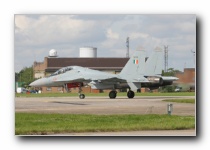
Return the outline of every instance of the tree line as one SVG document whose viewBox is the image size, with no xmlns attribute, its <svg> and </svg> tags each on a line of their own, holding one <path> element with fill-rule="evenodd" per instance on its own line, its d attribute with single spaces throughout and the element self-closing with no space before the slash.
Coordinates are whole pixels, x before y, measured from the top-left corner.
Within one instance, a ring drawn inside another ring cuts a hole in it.
<svg viewBox="0 0 210 150">
<path fill-rule="evenodd" d="M 19 86 L 23 87 L 26 87 L 32 82 L 35 80 L 33 76 L 33 66 L 29 67 L 24 67 L 19 73 L 15 72 L 15 82 L 19 82 L 22 84 Z"/>
</svg>

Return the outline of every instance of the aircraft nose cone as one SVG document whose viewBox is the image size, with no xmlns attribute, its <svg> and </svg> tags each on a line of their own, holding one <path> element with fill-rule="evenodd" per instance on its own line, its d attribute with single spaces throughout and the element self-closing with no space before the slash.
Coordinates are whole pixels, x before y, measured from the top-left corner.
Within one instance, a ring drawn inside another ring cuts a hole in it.
<svg viewBox="0 0 210 150">
<path fill-rule="evenodd" d="M 29 84 L 29 86 L 33 86 L 33 82 Z"/>
<path fill-rule="evenodd" d="M 33 86 L 32 87 L 36 85 L 35 82 L 35 81 L 31 83 L 30 82 L 29 86 Z"/>
<path fill-rule="evenodd" d="M 35 81 L 29 84 L 29 86 L 35 87 L 39 85 L 38 82 L 39 84 L 38 80 Z"/>
<path fill-rule="evenodd" d="M 39 79 L 29 84 L 29 86 L 35 87 L 39 87 L 45 85 L 43 84 L 47 84 L 44 82 L 46 82 L 44 78 L 40 79 Z"/>
</svg>

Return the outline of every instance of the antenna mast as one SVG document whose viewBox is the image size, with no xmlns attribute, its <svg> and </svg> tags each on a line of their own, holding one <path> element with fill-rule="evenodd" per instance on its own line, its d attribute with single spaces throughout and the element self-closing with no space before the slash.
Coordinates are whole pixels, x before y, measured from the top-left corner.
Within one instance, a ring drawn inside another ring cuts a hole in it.
<svg viewBox="0 0 210 150">
<path fill-rule="evenodd" d="M 127 37 L 126 41 L 126 45 L 127 49 L 126 58 L 129 58 L 129 37 Z"/>
<path fill-rule="evenodd" d="M 167 72 L 168 70 L 168 45 L 164 45 L 164 57 L 165 61 L 164 66 L 165 66 L 164 71 Z"/>
<path fill-rule="evenodd" d="M 195 51 L 191 50 L 192 54 L 193 53 L 194 64 L 195 66 Z"/>
</svg>

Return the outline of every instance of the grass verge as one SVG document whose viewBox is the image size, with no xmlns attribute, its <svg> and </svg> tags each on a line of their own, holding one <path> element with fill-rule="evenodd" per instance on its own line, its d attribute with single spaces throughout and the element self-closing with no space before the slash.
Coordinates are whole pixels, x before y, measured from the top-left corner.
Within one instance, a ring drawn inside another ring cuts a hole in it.
<svg viewBox="0 0 210 150">
<path fill-rule="evenodd" d="M 195 128 L 195 116 L 179 116 L 157 115 L 153 114 L 147 115 L 136 115 L 132 114 L 126 115 L 95 115 L 73 114 L 45 114 L 23 113 L 15 113 L 15 135 L 42 135 L 60 133 L 86 132 L 106 132 L 111 131 L 115 132 L 120 131 L 126 131 L 149 130 L 175 130 L 190 129 Z"/>
<path fill-rule="evenodd" d="M 195 99 L 171 99 L 167 100 L 162 100 L 166 102 L 170 102 L 183 103 L 188 103 L 195 104 Z"/>
</svg>

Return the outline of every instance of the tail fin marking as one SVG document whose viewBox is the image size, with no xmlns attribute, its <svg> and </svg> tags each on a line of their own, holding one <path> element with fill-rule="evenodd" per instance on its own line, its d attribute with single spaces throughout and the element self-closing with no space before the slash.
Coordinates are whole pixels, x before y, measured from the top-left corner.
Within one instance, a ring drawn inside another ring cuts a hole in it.
<svg viewBox="0 0 210 150">
<path fill-rule="evenodd" d="M 131 79 L 140 78 L 141 76 L 143 77 L 145 70 L 145 51 L 143 50 L 137 50 L 129 60 L 125 66 L 122 70 L 120 74 L 119 74 L 121 78 L 127 79 Z"/>
</svg>

